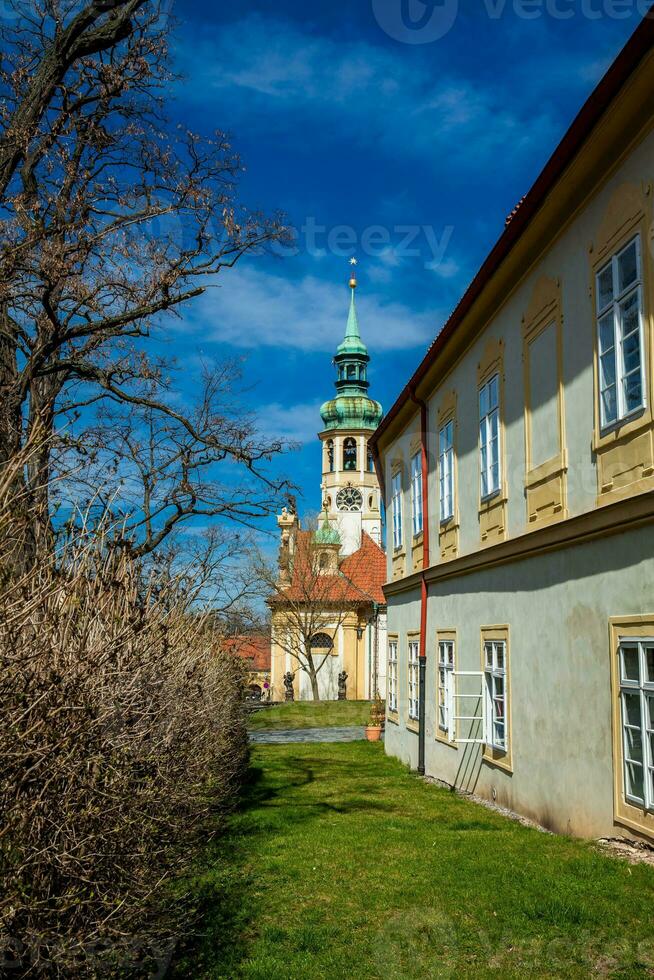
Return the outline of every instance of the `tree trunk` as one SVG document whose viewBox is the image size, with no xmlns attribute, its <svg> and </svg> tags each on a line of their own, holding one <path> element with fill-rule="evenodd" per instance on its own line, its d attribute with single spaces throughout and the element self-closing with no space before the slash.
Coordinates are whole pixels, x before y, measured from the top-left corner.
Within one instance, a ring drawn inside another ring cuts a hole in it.
<svg viewBox="0 0 654 980">
<path fill-rule="evenodd" d="M 0 550 L 2 554 L 2 573 L 20 574 L 33 564 L 35 554 L 35 546 L 26 473 L 26 460 L 22 459 L 23 426 L 22 407 L 17 396 L 18 380 L 17 344 L 15 326 L 5 308 L 0 313 L 0 419 L 0 475 L 2 479 L 2 499 L 0 503 L 2 518 L 0 529 Z"/>
<path fill-rule="evenodd" d="M 312 698 L 315 702 L 320 700 L 319 694 L 318 681 L 317 675 L 315 669 L 312 668 L 309 674 L 311 683 L 312 693 Z"/>
<path fill-rule="evenodd" d="M 16 328 L 7 312 L 4 308 L 0 313 L 0 400 L 3 408 L 0 414 L 0 466 L 15 458 L 21 444 L 21 416 L 20 405 L 16 403 L 15 393 L 18 381 L 17 346 Z"/>
<path fill-rule="evenodd" d="M 320 700 L 319 694 L 317 670 L 310 649 L 310 638 L 305 638 L 305 647 L 306 667 L 310 680 L 312 692 L 312 700 L 316 701 Z"/>
</svg>

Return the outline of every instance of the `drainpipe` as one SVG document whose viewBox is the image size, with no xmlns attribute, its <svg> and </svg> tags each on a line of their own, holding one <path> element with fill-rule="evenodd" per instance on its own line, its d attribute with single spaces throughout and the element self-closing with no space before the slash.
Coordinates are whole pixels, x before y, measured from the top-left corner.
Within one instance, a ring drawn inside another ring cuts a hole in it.
<svg viewBox="0 0 654 980">
<path fill-rule="evenodd" d="M 421 602 L 419 656 L 419 720 L 418 765 L 417 770 L 419 775 L 425 775 L 425 724 L 426 702 L 426 648 L 427 626 L 427 601 L 428 593 L 424 570 L 430 565 L 428 471 L 427 437 L 428 427 L 428 410 L 425 402 L 417 397 L 413 388 L 409 388 L 410 399 L 419 407 L 421 415 L 421 461 L 423 521 L 423 556 L 421 576 Z"/>
<path fill-rule="evenodd" d="M 376 601 L 373 605 L 373 667 L 373 698 L 376 698 L 379 692 L 379 665 L 378 634 L 379 605 Z"/>
</svg>

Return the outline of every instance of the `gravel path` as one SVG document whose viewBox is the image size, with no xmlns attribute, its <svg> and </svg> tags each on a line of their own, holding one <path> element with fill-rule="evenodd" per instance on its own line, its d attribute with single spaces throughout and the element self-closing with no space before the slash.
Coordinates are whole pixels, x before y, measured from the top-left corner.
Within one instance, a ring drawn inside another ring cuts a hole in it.
<svg viewBox="0 0 654 980">
<path fill-rule="evenodd" d="M 254 744 L 318 743 L 323 742 L 349 742 L 365 739 L 364 726 L 352 726 L 350 727 L 337 727 L 315 728 L 288 730 L 266 730 L 250 733 L 250 741 Z"/>
</svg>

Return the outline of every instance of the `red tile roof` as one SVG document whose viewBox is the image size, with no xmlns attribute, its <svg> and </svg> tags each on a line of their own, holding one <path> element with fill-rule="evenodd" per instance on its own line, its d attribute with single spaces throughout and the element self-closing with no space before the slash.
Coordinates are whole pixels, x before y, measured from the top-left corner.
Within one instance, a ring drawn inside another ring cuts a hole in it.
<svg viewBox="0 0 654 980">
<path fill-rule="evenodd" d="M 312 532 L 299 530 L 296 540 L 296 555 L 292 582 L 288 589 L 271 598 L 271 602 L 281 602 L 286 598 L 292 601 L 320 601 L 328 603 L 368 604 L 372 602 L 385 604 L 382 586 L 386 580 L 386 559 L 383 551 L 364 531 L 360 548 L 341 562 L 338 574 L 319 574 L 312 571 L 306 572 L 308 550 L 311 544 Z"/>
<path fill-rule="evenodd" d="M 386 581 L 386 557 L 383 551 L 366 532 L 362 532 L 362 545 L 359 550 L 344 560 L 341 565 L 341 570 L 352 582 L 375 602 L 384 604 L 386 600 L 381 587 Z"/>
<path fill-rule="evenodd" d="M 224 642 L 224 648 L 229 652 L 250 662 L 249 666 L 252 671 L 269 671 L 271 667 L 271 639 L 269 634 L 263 633 L 256 634 L 245 634 L 227 638 Z"/>
</svg>

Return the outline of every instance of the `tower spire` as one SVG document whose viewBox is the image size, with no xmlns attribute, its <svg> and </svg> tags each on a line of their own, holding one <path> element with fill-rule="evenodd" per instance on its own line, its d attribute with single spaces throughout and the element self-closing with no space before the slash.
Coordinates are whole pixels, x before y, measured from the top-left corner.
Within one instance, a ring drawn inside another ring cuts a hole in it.
<svg viewBox="0 0 654 980">
<path fill-rule="evenodd" d="M 348 318 L 343 341 L 338 345 L 334 359 L 337 370 L 336 388 L 338 393 L 337 397 L 324 405 L 320 411 L 326 428 L 375 429 L 381 420 L 382 412 L 381 405 L 368 397 L 367 393 L 369 386 L 367 375 L 370 358 L 360 333 L 356 308 L 355 293 L 358 286 L 356 272 L 357 260 L 354 256 L 350 261 L 351 269 L 349 284 L 351 292 Z"/>
<path fill-rule="evenodd" d="M 356 359 L 363 359 L 368 360 L 368 351 L 362 340 L 359 328 L 355 299 L 355 292 L 358 284 L 356 274 L 357 259 L 353 257 L 350 261 L 352 268 L 349 284 L 351 291 L 350 307 L 344 339 L 337 349 L 336 355 L 337 361 L 344 356 Z M 356 377 L 360 378 L 360 372 L 357 371 Z"/>
<path fill-rule="evenodd" d="M 357 287 L 357 281 L 355 268 L 357 263 L 357 259 L 353 258 L 349 261 L 352 266 L 351 277 L 349 283 L 351 294 L 350 306 L 344 342 L 353 345 L 358 345 L 362 348 L 362 352 L 368 353 L 362 341 L 359 329 L 355 300 L 355 291 Z M 343 346 L 341 345 L 339 352 Z"/>
</svg>

